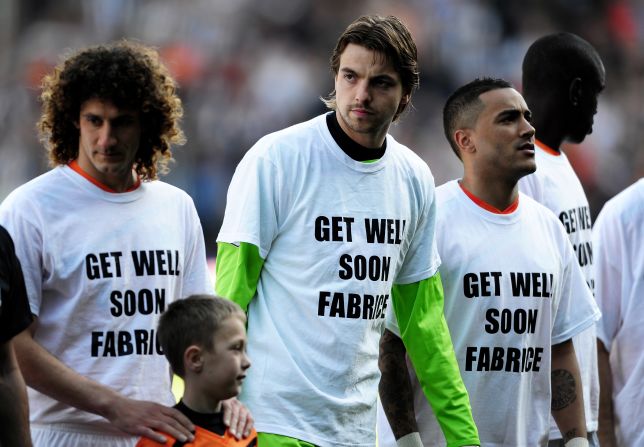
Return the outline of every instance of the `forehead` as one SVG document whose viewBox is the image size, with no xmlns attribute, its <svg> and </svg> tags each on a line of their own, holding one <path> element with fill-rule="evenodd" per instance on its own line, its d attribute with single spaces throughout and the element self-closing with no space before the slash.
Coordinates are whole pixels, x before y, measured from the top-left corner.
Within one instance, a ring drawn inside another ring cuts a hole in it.
<svg viewBox="0 0 644 447">
<path fill-rule="evenodd" d="M 361 71 L 368 71 L 377 74 L 388 74 L 392 76 L 398 77 L 398 74 L 393 65 L 384 53 L 369 49 L 363 46 L 353 43 L 349 43 L 341 54 L 339 71 L 348 69 L 356 72 Z"/>
<path fill-rule="evenodd" d="M 220 324 L 218 328 L 215 333 L 215 338 L 222 341 L 225 340 L 229 340 L 235 338 L 241 338 L 245 337 L 245 324 L 241 317 L 234 315 L 225 318 Z"/>
<path fill-rule="evenodd" d="M 528 110 L 527 104 L 519 92 L 512 88 L 501 88 L 485 92 L 479 96 L 484 106 L 482 114 L 487 114 L 496 115 L 506 110 L 517 110 L 524 111 Z"/>
<path fill-rule="evenodd" d="M 129 115 L 138 115 L 138 111 L 130 108 L 122 108 L 118 107 L 111 101 L 98 98 L 90 98 L 81 104 L 80 111 L 81 115 L 87 113 L 101 116 L 110 117 Z"/>
</svg>

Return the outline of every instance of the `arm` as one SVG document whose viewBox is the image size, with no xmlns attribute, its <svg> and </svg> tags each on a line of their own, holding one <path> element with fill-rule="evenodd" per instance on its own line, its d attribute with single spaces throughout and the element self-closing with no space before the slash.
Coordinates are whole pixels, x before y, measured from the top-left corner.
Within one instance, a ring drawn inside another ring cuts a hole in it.
<svg viewBox="0 0 644 447">
<path fill-rule="evenodd" d="M 242 242 L 238 246 L 228 243 L 219 242 L 218 245 L 216 268 L 216 281 L 215 290 L 218 295 L 231 300 L 240 305 L 245 312 L 250 302 L 255 295 L 264 261 L 259 254 L 259 248 L 252 244 Z"/>
<path fill-rule="evenodd" d="M 412 284 L 394 285 L 392 289 L 393 305 L 401 336 L 422 388 L 436 416 L 449 446 L 480 445 L 477 429 L 472 416 L 468 394 L 462 381 L 447 325 L 443 312 L 443 290 L 440 276 L 437 272 L 433 277 Z"/>
<path fill-rule="evenodd" d="M 587 436 L 585 421 L 581 380 L 579 369 L 572 340 L 568 340 L 552 346 L 551 375 L 551 387 L 552 391 L 551 410 L 552 415 L 563 437 L 563 441 L 567 443 L 574 438 L 581 438 L 585 440 Z"/>
<path fill-rule="evenodd" d="M 28 385 L 36 390 L 70 406 L 105 417 L 115 426 L 124 432 L 137 436 L 144 436 L 161 443 L 165 443 L 165 437 L 154 431 L 161 431 L 181 440 L 192 439 L 193 425 L 185 416 L 175 409 L 151 402 L 129 399 L 109 388 L 78 374 L 55 357 L 33 339 L 33 332 L 37 322 L 33 322 L 30 327 L 16 336 L 13 340 L 20 367 Z"/>
<path fill-rule="evenodd" d="M 413 404 L 413 392 L 405 359 L 405 347 L 401 339 L 390 331 L 386 329 L 380 341 L 379 366 L 382 375 L 379 385 L 379 394 L 383 408 L 396 440 L 398 440 L 404 436 L 418 431 Z"/>
<path fill-rule="evenodd" d="M 29 428 L 29 414 L 27 396 L 25 384 L 16 360 L 11 341 L 0 344 L 0 427 L 4 427 L 0 431 L 0 445 L 5 446 L 28 447 L 32 446 Z"/>
<path fill-rule="evenodd" d="M 599 427 L 598 432 L 599 440 L 602 447 L 613 447 L 617 446 L 614 425 L 614 417 L 612 395 L 612 376 L 611 367 L 609 361 L 609 353 L 602 342 L 598 338 L 597 343 L 598 354 L 597 355 L 600 385 Z"/>
</svg>

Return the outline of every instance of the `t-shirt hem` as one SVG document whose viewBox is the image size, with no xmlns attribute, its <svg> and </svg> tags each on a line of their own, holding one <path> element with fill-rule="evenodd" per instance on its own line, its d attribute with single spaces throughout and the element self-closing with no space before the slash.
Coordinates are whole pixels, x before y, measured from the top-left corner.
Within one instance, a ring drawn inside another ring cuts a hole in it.
<svg viewBox="0 0 644 447">
<path fill-rule="evenodd" d="M 137 439 L 137 437 L 130 435 L 108 425 L 103 423 L 96 425 L 90 423 L 84 424 L 60 423 L 50 423 L 52 424 L 30 422 L 30 426 L 33 428 L 45 431 L 63 432 L 80 434 L 119 437 Z"/>
<path fill-rule="evenodd" d="M 433 277 L 438 271 L 440 263 L 436 263 L 429 268 L 419 273 L 396 278 L 394 283 L 399 285 L 412 284 Z"/>
<path fill-rule="evenodd" d="M 269 250 L 268 248 L 264 249 L 261 245 L 258 237 L 256 236 L 244 233 L 220 233 L 217 238 L 216 242 L 219 243 L 220 242 L 234 244 L 243 242 L 244 243 L 248 243 L 257 246 L 259 250 L 261 259 L 265 259 L 267 255 Z"/>
<path fill-rule="evenodd" d="M 574 336 L 582 332 L 586 329 L 590 327 L 598 321 L 601 317 L 601 313 L 598 309 L 595 313 L 588 318 L 577 325 L 561 334 L 552 337 L 551 344 L 554 345 L 564 342 L 570 339 Z"/>
<path fill-rule="evenodd" d="M 289 427 L 284 427 L 280 425 L 263 424 L 255 422 L 255 428 L 258 433 L 267 433 L 285 436 L 308 442 L 316 445 L 320 447 L 373 447 L 375 444 L 375 436 L 370 442 L 360 443 L 356 443 L 355 441 L 344 443 L 322 438 L 308 433 L 293 429 Z"/>
</svg>

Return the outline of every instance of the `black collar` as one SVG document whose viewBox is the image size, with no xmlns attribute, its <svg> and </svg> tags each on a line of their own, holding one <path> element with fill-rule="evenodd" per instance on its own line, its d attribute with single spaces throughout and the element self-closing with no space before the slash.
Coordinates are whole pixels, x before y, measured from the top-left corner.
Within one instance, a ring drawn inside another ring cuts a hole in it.
<svg viewBox="0 0 644 447">
<path fill-rule="evenodd" d="M 385 140 L 380 148 L 374 149 L 365 147 L 357 143 L 348 136 L 340 126 L 337 119 L 336 112 L 333 112 L 326 115 L 326 122 L 329 130 L 333 138 L 338 145 L 348 156 L 357 161 L 377 160 L 384 156 L 386 149 L 386 138 Z"/>
</svg>

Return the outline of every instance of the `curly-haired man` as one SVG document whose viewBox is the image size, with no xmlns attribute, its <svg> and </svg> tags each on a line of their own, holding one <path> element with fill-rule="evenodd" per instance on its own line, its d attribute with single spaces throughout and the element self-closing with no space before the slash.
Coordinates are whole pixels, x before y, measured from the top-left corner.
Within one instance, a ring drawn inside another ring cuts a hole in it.
<svg viewBox="0 0 644 447">
<path fill-rule="evenodd" d="M 124 41 L 113 44 L 88 48 L 71 55 L 44 78 L 42 95 L 43 111 L 38 126 L 53 169 L 13 191 L 0 207 L 0 220 L 13 236 L 24 272 L 34 324 L 15 338 L 17 357 L 29 388 L 33 442 L 37 445 L 89 445 L 132 446 L 140 435 L 163 441 L 157 430 L 181 440 L 191 439 L 193 426 L 181 413 L 167 406 L 173 402 L 170 386 L 170 372 L 154 332 L 161 312 L 176 298 L 211 291 L 201 227 L 192 199 L 184 192 L 156 179 L 172 157 L 170 147 L 185 140 L 178 123 L 183 113 L 174 82 L 155 51 L 142 45 Z"/>
</svg>

